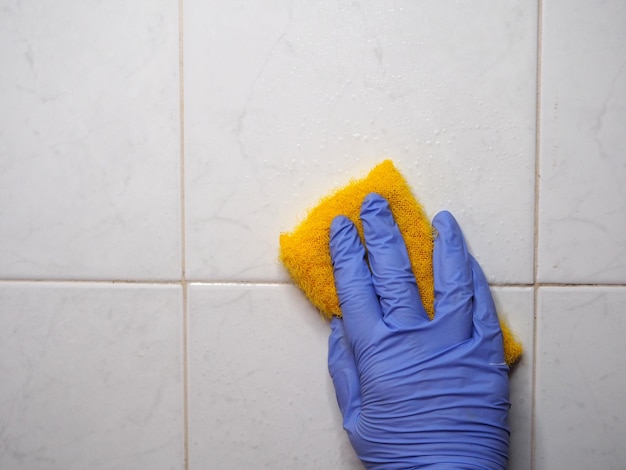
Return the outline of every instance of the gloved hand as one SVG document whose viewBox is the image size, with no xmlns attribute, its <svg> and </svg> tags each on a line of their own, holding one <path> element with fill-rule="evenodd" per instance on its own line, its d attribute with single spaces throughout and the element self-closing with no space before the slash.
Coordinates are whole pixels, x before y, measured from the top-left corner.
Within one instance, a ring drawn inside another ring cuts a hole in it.
<svg viewBox="0 0 626 470">
<path fill-rule="evenodd" d="M 358 456 L 369 469 L 505 469 L 508 455 L 508 368 L 505 364 L 501 331 L 488 284 L 478 264 L 468 252 L 459 226 L 449 212 L 439 213 L 432 222 L 438 234 L 435 240 L 433 259 L 435 298 L 435 318 L 431 322 L 423 308 L 404 242 L 385 199 L 376 194 L 369 194 L 363 203 L 361 211 L 367 255 L 353 223 L 341 215 L 332 221 L 330 248 L 334 266 L 335 280 L 343 316 L 332 320 L 328 361 L 345 429 Z"/>
</svg>

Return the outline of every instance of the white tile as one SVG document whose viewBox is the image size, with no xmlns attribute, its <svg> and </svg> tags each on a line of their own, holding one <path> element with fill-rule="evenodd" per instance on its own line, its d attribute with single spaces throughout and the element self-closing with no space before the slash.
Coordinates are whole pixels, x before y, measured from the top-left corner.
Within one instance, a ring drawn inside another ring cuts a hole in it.
<svg viewBox="0 0 626 470">
<path fill-rule="evenodd" d="M 543 51 L 541 89 L 541 173 L 539 217 L 539 279 L 544 282 L 589 283 L 626 283 L 626 247 L 624 235 L 626 228 L 626 143 L 624 137 L 626 114 L 626 6 L 622 0 L 609 0 L 599 4 L 592 2 L 556 0 L 544 4 Z"/>
<path fill-rule="evenodd" d="M 355 456 L 343 431 L 331 381 L 326 366 L 328 326 L 294 287 L 286 285 L 263 286 L 191 285 L 189 295 L 189 395 L 190 439 L 189 446 L 190 470 L 212 466 L 222 468 L 324 468 L 353 469 L 362 468 Z M 511 470 L 529 469 L 530 457 L 533 301 L 531 289 L 496 288 L 494 294 L 499 310 L 506 317 L 526 348 L 526 354 L 511 374 Z"/>
<path fill-rule="evenodd" d="M 178 7 L 169 0 L 111 1 L 96 3 L 21 2 L 14 0 L 4 1 L 0 18 L 0 100 L 4 111 L 0 115 L 0 279 L 159 279 L 180 277 L 180 193 L 178 49 Z"/>
<path fill-rule="evenodd" d="M 10 283 L 0 285 L 0 445 L 0 468 L 9 470 L 28 469 L 145 469 L 183 470 L 182 302 L 181 288 L 162 286 L 83 285 Z"/>
<path fill-rule="evenodd" d="M 353 469 L 362 468 L 354 453 L 342 428 L 340 415 L 327 367 L 327 346 L 329 327 L 294 286 L 222 286 L 192 285 L 189 290 L 189 469 L 216 468 L 330 468 Z"/>
<path fill-rule="evenodd" d="M 189 459 L 191 470 L 208 468 L 337 469 L 362 469 L 342 428 L 341 419 L 327 367 L 327 343 L 329 327 L 293 286 L 223 286 L 191 285 L 189 292 Z"/>
<path fill-rule="evenodd" d="M 535 432 L 537 470 L 560 468 L 587 468 L 622 469 L 626 460 L 626 449 L 623 444 L 626 437 L 626 409 L 623 403 L 623 395 L 626 388 L 626 347 L 623 339 L 626 334 L 626 317 L 623 312 L 626 301 L 626 287 L 589 287 L 585 288 L 540 288 L 538 313 L 536 407 Z"/>
<path fill-rule="evenodd" d="M 509 415 L 509 424 L 511 428 L 508 470 L 530 470 L 532 457 L 532 414 L 533 392 L 534 312 L 534 293 L 532 288 L 494 287 L 492 291 L 498 314 L 506 320 L 512 331 L 523 345 L 524 351 L 518 362 L 511 368 L 510 379 L 510 395 L 511 407 Z"/>
<path fill-rule="evenodd" d="M 445 208 L 458 217 L 491 281 L 523 283 L 532 282 L 536 48 L 536 4 L 523 1 L 463 5 L 453 1 L 409 2 L 313 2 L 274 1 L 256 5 L 188 0 L 184 8 L 186 196 L 187 209 L 188 275 L 195 280 L 261 281 L 284 280 L 287 276 L 277 262 L 279 232 L 291 229 L 306 210 L 331 190 L 366 172 L 385 157 L 393 157 L 431 216 Z"/>
</svg>

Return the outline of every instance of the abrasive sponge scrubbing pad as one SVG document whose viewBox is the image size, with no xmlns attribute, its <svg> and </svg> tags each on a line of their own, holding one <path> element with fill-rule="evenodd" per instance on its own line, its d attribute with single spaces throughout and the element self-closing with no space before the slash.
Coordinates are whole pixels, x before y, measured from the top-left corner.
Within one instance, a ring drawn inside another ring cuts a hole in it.
<svg viewBox="0 0 626 470">
<path fill-rule="evenodd" d="M 334 216 L 344 215 L 354 222 L 362 239 L 363 233 L 360 218 L 360 205 L 367 194 L 375 192 L 387 199 L 397 224 L 404 239 L 424 307 L 430 318 L 434 316 L 434 285 L 432 259 L 433 247 L 433 229 L 421 206 L 414 197 L 406 181 L 390 160 L 385 160 L 374 168 L 365 178 L 351 181 L 348 185 L 322 199 L 318 205 L 310 210 L 306 218 L 292 232 L 280 234 L 280 259 L 286 267 L 295 283 L 326 318 L 341 314 L 334 278 L 332 263 L 329 250 L 330 226 Z M 505 323 L 501 320 L 505 351 L 505 360 L 510 365 L 518 359 L 522 352 L 522 347 Z"/>
</svg>

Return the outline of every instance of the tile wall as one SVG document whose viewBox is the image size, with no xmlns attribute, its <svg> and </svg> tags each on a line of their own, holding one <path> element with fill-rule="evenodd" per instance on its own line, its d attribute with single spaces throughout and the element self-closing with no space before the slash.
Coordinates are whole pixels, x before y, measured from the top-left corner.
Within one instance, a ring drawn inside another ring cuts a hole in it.
<svg viewBox="0 0 626 470">
<path fill-rule="evenodd" d="M 167 0 L 61 2 L 0 0 L 0 351 L 0 469 L 362 469 L 343 432 L 325 359 L 328 328 L 291 282 L 277 260 L 278 234 L 291 228 L 321 196 L 388 157 L 394 159 L 431 217 L 444 208 L 455 214 L 492 285 L 497 306 L 525 345 L 526 354 L 512 372 L 510 469 L 620 469 L 625 467 L 626 412 L 620 399 L 626 386 L 626 315 L 626 3 L 569 1 L 335 1 L 269 0 L 264 2 Z"/>
</svg>

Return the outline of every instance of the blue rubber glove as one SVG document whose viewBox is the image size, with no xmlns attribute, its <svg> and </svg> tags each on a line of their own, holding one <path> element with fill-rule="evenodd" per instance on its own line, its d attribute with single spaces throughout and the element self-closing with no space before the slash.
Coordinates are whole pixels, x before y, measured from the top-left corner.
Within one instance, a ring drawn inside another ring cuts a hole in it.
<svg viewBox="0 0 626 470">
<path fill-rule="evenodd" d="M 450 213 L 442 211 L 432 222 L 439 235 L 435 240 L 433 259 L 435 298 L 435 318 L 431 322 L 423 308 L 404 242 L 385 199 L 376 194 L 369 194 L 363 203 L 361 211 L 367 254 L 352 222 L 341 215 L 332 221 L 330 248 L 334 266 L 335 280 L 343 316 L 332 320 L 328 361 L 345 429 L 358 456 L 369 469 L 506 469 L 508 454 L 508 368 L 505 364 L 500 326 L 487 282 L 478 264 L 468 252 L 459 226 Z"/>
</svg>

